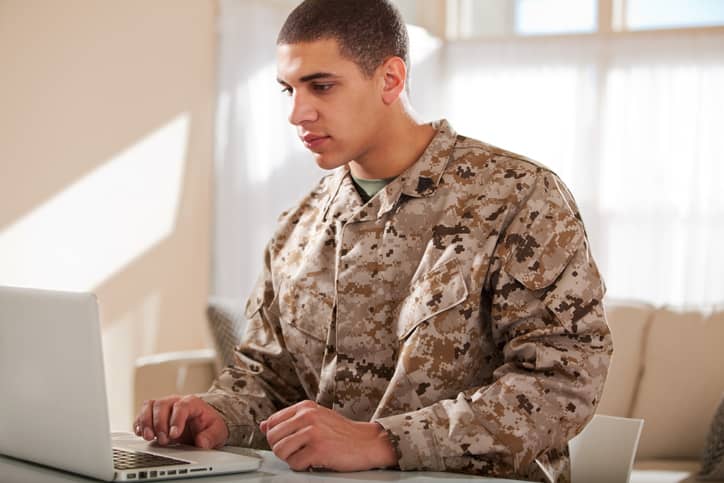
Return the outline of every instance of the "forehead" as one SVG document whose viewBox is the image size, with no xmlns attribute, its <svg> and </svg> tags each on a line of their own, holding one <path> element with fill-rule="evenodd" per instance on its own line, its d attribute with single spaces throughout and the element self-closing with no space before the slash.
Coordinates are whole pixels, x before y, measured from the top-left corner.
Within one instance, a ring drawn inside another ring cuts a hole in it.
<svg viewBox="0 0 724 483">
<path fill-rule="evenodd" d="M 294 82 L 303 77 L 321 72 L 342 76 L 347 75 L 362 74 L 357 65 L 352 61 L 341 55 L 336 41 L 332 39 L 323 39 L 314 41 L 277 45 L 277 72 L 278 78 L 287 82 Z"/>
</svg>

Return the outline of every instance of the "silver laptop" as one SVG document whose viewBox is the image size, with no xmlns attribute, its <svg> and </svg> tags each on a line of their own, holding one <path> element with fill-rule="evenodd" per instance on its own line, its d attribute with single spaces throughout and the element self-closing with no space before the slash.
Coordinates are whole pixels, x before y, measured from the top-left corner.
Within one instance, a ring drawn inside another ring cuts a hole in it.
<svg viewBox="0 0 724 483">
<path fill-rule="evenodd" d="M 0 453 L 13 457 L 108 481 L 132 481 L 186 477 L 257 470 L 260 465 L 260 458 L 221 451 L 197 449 L 191 446 L 162 447 L 132 436 L 112 438 L 110 432 L 97 301 L 93 294 L 56 292 L 42 290 L 0 287 L 0 431 Z"/>
</svg>

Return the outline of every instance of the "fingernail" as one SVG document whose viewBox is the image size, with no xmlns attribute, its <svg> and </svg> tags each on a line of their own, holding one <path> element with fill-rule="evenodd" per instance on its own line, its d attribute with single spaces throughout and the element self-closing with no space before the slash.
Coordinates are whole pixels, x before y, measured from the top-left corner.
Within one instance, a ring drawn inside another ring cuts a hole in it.
<svg viewBox="0 0 724 483">
<path fill-rule="evenodd" d="M 136 435 L 140 435 L 140 426 L 138 425 L 136 425 L 134 429 Z"/>
<path fill-rule="evenodd" d="M 177 426 L 172 426 L 170 429 L 169 433 L 172 438 L 175 438 L 179 436 L 179 430 Z"/>
<path fill-rule="evenodd" d="M 148 441 L 152 440 L 154 436 L 152 431 L 148 428 L 147 427 L 144 431 L 143 435 L 144 439 L 148 440 Z"/>
<path fill-rule="evenodd" d="M 204 448 L 204 449 L 208 447 L 208 442 L 205 438 L 201 437 L 198 438 L 198 443 L 199 447 Z"/>
<path fill-rule="evenodd" d="M 159 432 L 157 435 L 158 441 L 160 444 L 164 445 L 168 442 L 166 434 L 162 432 Z"/>
</svg>

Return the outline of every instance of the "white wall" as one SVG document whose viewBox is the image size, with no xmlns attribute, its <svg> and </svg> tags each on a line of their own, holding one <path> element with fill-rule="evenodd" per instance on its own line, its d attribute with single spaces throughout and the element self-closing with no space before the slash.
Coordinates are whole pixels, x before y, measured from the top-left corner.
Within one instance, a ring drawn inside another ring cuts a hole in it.
<svg viewBox="0 0 724 483">
<path fill-rule="evenodd" d="M 203 314 L 209 285 L 213 108 L 215 101 L 215 2 L 211 0 L 133 0 L 120 2 L 4 0 L 0 4 L 0 246 L 0 284 L 96 291 L 101 304 L 107 377 L 113 428 L 128 429 L 135 410 L 131 406 L 132 364 L 137 356 L 155 352 L 204 347 L 208 342 Z"/>
</svg>

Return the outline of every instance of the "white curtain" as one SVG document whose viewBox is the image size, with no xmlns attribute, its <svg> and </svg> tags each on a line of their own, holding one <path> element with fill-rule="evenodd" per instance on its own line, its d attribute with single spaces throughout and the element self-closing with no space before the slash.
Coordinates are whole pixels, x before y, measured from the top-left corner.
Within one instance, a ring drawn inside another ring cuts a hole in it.
<svg viewBox="0 0 724 483">
<path fill-rule="evenodd" d="M 293 128 L 287 121 L 287 100 L 276 81 L 276 34 L 290 10 L 291 2 L 260 0 L 221 0 L 219 22 L 218 100 L 216 126 L 215 220 L 212 287 L 213 295 L 244 302 L 262 266 L 263 248 L 273 232 L 278 215 L 302 197 L 324 173 L 316 165 L 313 158 L 306 153 Z"/>
<path fill-rule="evenodd" d="M 581 208 L 595 256 L 604 275 L 610 298 L 635 299 L 678 306 L 708 305 L 724 301 L 724 101 L 724 33 L 683 31 L 628 34 L 613 38 L 589 37 L 523 38 L 509 41 L 448 43 L 445 48 L 444 100 L 452 123 L 459 132 L 526 155 L 553 168 L 571 188 Z"/>
<path fill-rule="evenodd" d="M 581 208 L 596 258 L 602 270 L 611 297 L 643 300 L 658 304 L 697 305 L 724 302 L 724 196 L 724 35 L 720 33 L 650 33 L 615 37 L 543 37 L 498 41 L 463 41 L 441 44 L 414 27 L 411 31 L 413 103 L 426 120 L 447 117 L 458 132 L 531 157 L 553 168 L 571 188 Z M 278 213 L 292 206 L 323 175 L 287 123 L 287 101 L 275 82 L 275 36 L 294 2 L 285 1 L 221 0 L 219 24 L 219 96 L 217 122 L 216 205 L 213 294 L 244 301 L 261 267 L 262 248 L 272 233 Z"/>
</svg>

